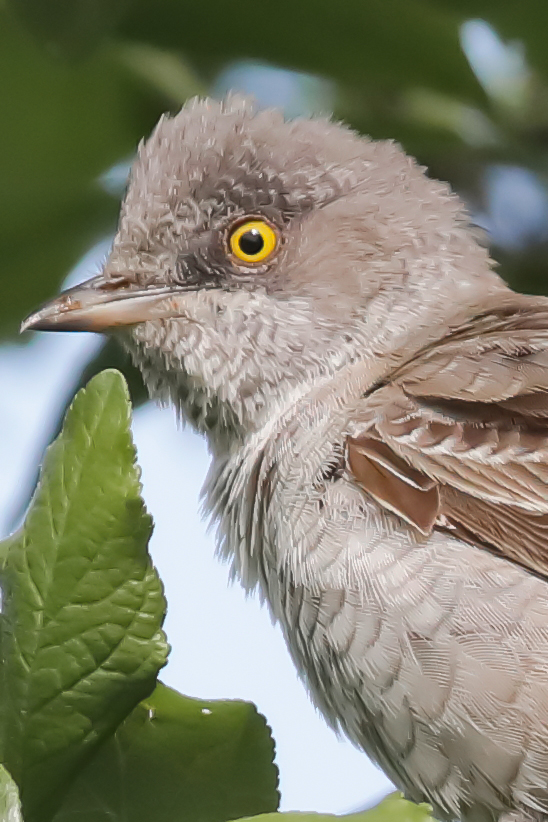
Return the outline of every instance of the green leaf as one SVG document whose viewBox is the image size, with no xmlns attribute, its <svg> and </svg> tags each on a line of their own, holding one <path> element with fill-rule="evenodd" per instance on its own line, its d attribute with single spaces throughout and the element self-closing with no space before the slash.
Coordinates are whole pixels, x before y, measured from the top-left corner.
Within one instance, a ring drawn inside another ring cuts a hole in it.
<svg viewBox="0 0 548 822">
<path fill-rule="evenodd" d="M 139 472 L 129 429 L 130 409 L 124 380 L 117 371 L 105 371 L 79 392 L 67 415 L 61 435 L 48 450 L 41 473 L 40 483 L 21 532 L 11 540 L 2 573 L 3 619 L 0 678 L 2 758 L 19 787 L 26 822 L 43 822 L 51 817 L 76 772 L 98 746 L 154 687 L 158 670 L 166 663 L 168 648 L 161 627 L 166 609 L 162 588 L 146 549 L 153 525 L 140 496 Z"/>
<path fill-rule="evenodd" d="M 23 822 L 22 818 L 18 791 L 16 785 L 5 768 L 0 765 L 0 822 Z"/>
<path fill-rule="evenodd" d="M 277 809 L 279 798 L 277 787 L 277 769 L 273 762 L 274 744 L 265 721 L 252 704 L 238 701 L 204 701 L 187 698 L 160 683 L 151 697 L 140 704 L 120 727 L 114 736 L 105 743 L 76 782 L 54 822 L 210 822 L 222 822 L 244 814 L 254 814 Z"/>
<path fill-rule="evenodd" d="M 431 809 L 427 804 L 416 804 L 406 800 L 398 793 L 393 793 L 372 809 L 354 814 L 340 816 L 328 814 L 304 813 L 274 813 L 240 819 L 236 822 L 261 822 L 332 822 L 337 819 L 343 822 L 427 822 L 432 820 Z"/>
</svg>

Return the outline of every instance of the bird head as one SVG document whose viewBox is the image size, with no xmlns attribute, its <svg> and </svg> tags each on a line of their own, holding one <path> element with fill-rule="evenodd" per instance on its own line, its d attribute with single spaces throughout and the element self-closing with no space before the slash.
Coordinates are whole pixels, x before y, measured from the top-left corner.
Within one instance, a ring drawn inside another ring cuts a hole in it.
<svg viewBox="0 0 548 822">
<path fill-rule="evenodd" d="M 285 121 L 279 111 L 255 111 L 249 101 L 231 96 L 224 101 L 193 100 L 174 117 L 163 117 L 148 140 L 141 144 L 131 174 L 111 252 L 100 275 L 64 293 L 30 316 L 22 327 L 43 330 L 85 330 L 115 332 L 130 351 L 153 397 L 174 402 L 184 416 L 221 446 L 257 427 L 276 404 L 356 359 L 389 359 L 415 351 L 430 337 L 443 336 L 449 325 L 474 312 L 491 291 L 505 287 L 491 269 L 488 255 L 469 230 L 461 202 L 445 185 L 432 180 L 392 142 L 374 142 L 324 118 Z"/>
</svg>

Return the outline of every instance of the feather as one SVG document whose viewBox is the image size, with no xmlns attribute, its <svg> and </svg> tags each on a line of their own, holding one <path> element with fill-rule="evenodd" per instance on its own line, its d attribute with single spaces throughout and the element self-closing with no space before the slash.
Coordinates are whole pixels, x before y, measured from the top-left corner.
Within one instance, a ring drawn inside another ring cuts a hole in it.
<svg viewBox="0 0 548 822">
<path fill-rule="evenodd" d="M 390 382 L 364 399 L 361 414 L 368 433 L 348 440 L 348 467 L 364 490 L 423 534 L 438 528 L 451 528 L 468 541 L 472 541 L 540 575 L 548 577 L 548 311 L 542 301 L 535 307 L 531 298 L 517 298 L 514 308 L 481 316 L 421 353 L 396 374 Z"/>
</svg>

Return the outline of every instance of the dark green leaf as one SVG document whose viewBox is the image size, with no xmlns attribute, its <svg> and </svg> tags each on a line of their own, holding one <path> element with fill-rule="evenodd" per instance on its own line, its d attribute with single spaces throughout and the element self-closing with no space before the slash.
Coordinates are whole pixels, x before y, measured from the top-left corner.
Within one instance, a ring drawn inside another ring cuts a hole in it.
<svg viewBox="0 0 548 822">
<path fill-rule="evenodd" d="M 129 4 L 129 0 L 10 0 L 10 6 L 31 31 L 47 44 L 53 52 L 59 52 L 71 58 L 82 58 L 94 48 L 112 29 L 124 10 Z"/>
<path fill-rule="evenodd" d="M 18 792 L 16 785 L 5 768 L 0 765 L 0 822 L 23 822 L 22 818 Z"/>
<path fill-rule="evenodd" d="M 158 670 L 165 664 L 168 648 L 161 626 L 166 608 L 162 587 L 146 549 L 153 525 L 140 496 L 139 472 L 129 429 L 130 407 L 122 376 L 111 370 L 97 376 L 73 401 L 60 436 L 47 452 L 38 488 L 21 532 L 11 540 L 3 571 L 3 621 L 0 684 L 2 759 L 19 786 L 26 822 L 49 820 L 73 776 L 100 743 L 153 688 Z"/>
<path fill-rule="evenodd" d="M 160 109 L 148 111 L 127 72 L 112 50 L 102 52 L 95 58 L 75 67 L 51 59 L 20 29 L 0 5 L 0 109 L 2 113 L 0 148 L 2 171 L 0 178 L 0 245 L 2 252 L 0 271 L 0 334 L 17 332 L 20 320 L 40 303 L 54 294 L 71 267 L 92 242 L 114 229 L 119 206 L 116 200 L 101 190 L 96 181 L 103 172 L 119 160 L 132 154 L 138 141 L 152 126 Z"/>
<path fill-rule="evenodd" d="M 136 708 L 111 739 L 105 743 L 76 782 L 54 822 L 203 822 L 223 822 L 244 814 L 254 814 L 277 809 L 279 798 L 277 787 L 277 769 L 273 762 L 274 744 L 264 719 L 250 703 L 236 701 L 202 701 L 185 697 L 160 684 L 153 695 Z"/>
<path fill-rule="evenodd" d="M 253 817 L 253 822 L 335 822 L 339 820 L 343 822 L 427 822 L 432 819 L 431 810 L 428 806 L 423 804 L 419 805 L 405 800 L 400 794 L 394 793 L 372 809 L 358 813 L 341 816 L 327 814 L 305 813 L 280 813 L 266 814 Z M 251 818 L 239 819 L 238 822 L 251 822 Z"/>
</svg>

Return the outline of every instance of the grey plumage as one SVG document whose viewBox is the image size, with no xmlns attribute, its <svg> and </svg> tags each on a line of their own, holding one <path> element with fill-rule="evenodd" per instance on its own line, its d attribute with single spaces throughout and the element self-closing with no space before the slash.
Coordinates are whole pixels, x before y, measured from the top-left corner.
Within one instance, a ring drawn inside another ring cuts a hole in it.
<svg viewBox="0 0 548 822">
<path fill-rule="evenodd" d="M 254 112 L 248 103 L 234 97 L 222 103 L 196 101 L 160 123 L 135 162 L 111 255 L 100 279 L 31 317 L 26 325 L 41 328 L 125 326 L 117 332 L 142 370 L 152 396 L 175 404 L 183 417 L 208 437 L 213 461 L 205 490 L 207 505 L 218 526 L 219 548 L 246 589 L 257 589 L 280 624 L 296 666 L 327 720 L 361 746 L 412 799 L 431 801 L 441 817 L 489 820 L 511 812 L 527 819 L 548 819 L 548 372 L 548 300 L 515 295 L 496 274 L 457 197 L 444 185 L 432 180 L 393 143 L 374 143 L 324 119 L 284 122 L 279 112 Z M 279 238 L 274 253 L 259 264 L 245 264 L 230 252 L 230 231 L 247 217 L 264 219 Z"/>
</svg>

